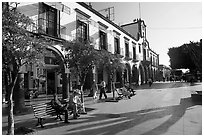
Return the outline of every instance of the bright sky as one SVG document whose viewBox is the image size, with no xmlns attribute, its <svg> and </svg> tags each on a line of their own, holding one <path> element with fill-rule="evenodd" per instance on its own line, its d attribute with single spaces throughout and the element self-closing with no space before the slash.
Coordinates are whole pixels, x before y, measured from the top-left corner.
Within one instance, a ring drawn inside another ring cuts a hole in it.
<svg viewBox="0 0 204 137">
<path fill-rule="evenodd" d="M 141 19 L 145 20 L 147 35 L 147 39 L 150 45 L 150 48 L 160 55 L 160 63 L 168 66 L 170 65 L 169 58 L 167 54 L 169 47 L 177 47 L 189 42 L 192 41 L 196 42 L 202 39 L 202 2 L 140 2 L 141 15 Z M 118 24 L 118 23 L 122 24 L 129 23 L 133 22 L 133 20 L 140 17 L 139 12 L 139 2 L 121 2 L 92 2 L 92 7 L 98 11 L 99 10 L 110 7 L 114 7 L 115 14 L 115 18 L 114 22 Z"/>
</svg>

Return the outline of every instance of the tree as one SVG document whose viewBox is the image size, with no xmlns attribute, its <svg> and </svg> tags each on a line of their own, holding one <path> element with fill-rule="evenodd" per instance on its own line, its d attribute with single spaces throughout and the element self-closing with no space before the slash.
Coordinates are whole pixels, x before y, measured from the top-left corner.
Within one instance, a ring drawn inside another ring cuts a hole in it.
<svg viewBox="0 0 204 137">
<path fill-rule="evenodd" d="M 184 68 L 192 70 L 198 69 L 201 73 L 202 67 L 202 41 L 199 42 L 191 42 L 187 44 L 183 44 L 182 46 L 178 47 L 174 47 L 169 49 L 168 54 L 170 58 L 171 66 L 172 69 L 180 69 Z"/>
<path fill-rule="evenodd" d="M 3 70 L 6 74 L 7 80 L 7 84 L 9 88 L 8 109 L 8 134 L 14 134 L 14 124 L 13 109 L 14 103 L 13 105 L 13 100 L 14 98 L 15 107 L 17 107 L 19 111 L 21 108 L 25 106 L 24 101 L 24 94 L 22 77 L 21 73 L 22 67 L 26 65 L 27 64 L 33 63 L 37 63 L 39 65 L 44 63 L 41 62 L 46 46 L 44 45 L 48 45 L 52 42 L 50 42 L 44 38 L 34 35 L 28 32 L 27 29 L 31 24 L 32 26 L 32 20 L 16 10 L 17 9 L 17 5 L 18 4 L 14 3 L 3 2 L 2 5 L 2 68 Z M 15 93 L 15 96 L 12 95 Z M 14 5 L 16 6 L 12 6 L 12 4 Z M 18 85 L 18 89 L 17 87 L 16 85 Z"/>
<path fill-rule="evenodd" d="M 68 64 L 70 69 L 71 69 L 72 75 L 77 75 L 75 76 L 79 78 L 80 88 L 81 86 L 81 101 L 83 105 L 83 112 L 86 113 L 85 110 L 83 92 L 83 88 L 85 81 L 87 75 L 89 71 L 93 69 L 94 66 L 98 66 L 100 59 L 99 52 L 91 45 L 88 42 L 86 43 L 87 44 L 74 41 L 72 42 L 67 42 L 63 44 L 68 52 L 66 61 L 67 61 Z"/>
<path fill-rule="evenodd" d="M 109 52 L 105 50 L 101 50 L 100 53 L 101 59 L 102 59 L 99 66 L 100 66 L 99 69 L 101 69 L 106 68 L 108 72 L 110 78 L 111 84 L 110 82 L 111 87 L 111 91 L 113 94 L 113 101 L 115 101 L 115 93 L 113 87 L 113 82 L 114 78 L 113 80 L 115 74 L 117 70 L 120 70 L 122 72 L 124 70 L 125 66 L 120 57 L 116 56 L 116 55 Z"/>
</svg>

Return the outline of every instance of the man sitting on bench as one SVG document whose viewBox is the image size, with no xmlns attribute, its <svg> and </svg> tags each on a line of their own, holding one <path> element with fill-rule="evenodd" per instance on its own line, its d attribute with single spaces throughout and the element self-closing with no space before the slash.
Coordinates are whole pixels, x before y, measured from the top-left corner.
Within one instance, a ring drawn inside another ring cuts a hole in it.
<svg viewBox="0 0 204 137">
<path fill-rule="evenodd" d="M 131 93 L 131 97 L 132 96 L 136 94 L 133 92 L 135 92 L 129 83 L 127 83 L 124 85 L 128 92 L 129 91 Z"/>
<path fill-rule="evenodd" d="M 131 98 L 131 94 L 127 89 L 126 87 L 122 87 L 121 90 L 121 92 L 124 96 L 129 98 L 130 99 Z"/>
<path fill-rule="evenodd" d="M 57 114 L 57 118 L 60 118 L 61 121 L 62 119 L 61 120 L 60 114 L 63 114 L 65 111 L 65 115 L 68 115 L 68 103 L 62 104 L 59 100 L 57 95 L 55 92 L 54 97 L 54 98 L 52 101 L 51 99 L 52 107 L 56 110 Z M 65 120 L 66 123 L 69 123 L 68 120 L 67 116 L 64 117 L 66 117 Z"/>
</svg>

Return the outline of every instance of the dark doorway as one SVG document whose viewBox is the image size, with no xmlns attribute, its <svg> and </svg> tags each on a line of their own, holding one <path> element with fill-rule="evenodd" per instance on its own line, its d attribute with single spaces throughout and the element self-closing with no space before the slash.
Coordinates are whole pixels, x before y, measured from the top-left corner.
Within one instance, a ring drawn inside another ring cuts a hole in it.
<svg viewBox="0 0 204 137">
<path fill-rule="evenodd" d="M 53 94 L 55 91 L 55 72 L 51 71 L 47 71 L 47 94 Z"/>
</svg>

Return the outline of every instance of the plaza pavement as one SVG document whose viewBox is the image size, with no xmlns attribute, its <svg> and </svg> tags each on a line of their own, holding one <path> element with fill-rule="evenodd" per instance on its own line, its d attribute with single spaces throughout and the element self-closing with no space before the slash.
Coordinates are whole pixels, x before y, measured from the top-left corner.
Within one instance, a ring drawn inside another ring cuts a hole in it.
<svg viewBox="0 0 204 137">
<path fill-rule="evenodd" d="M 152 87 L 148 87 L 148 85 L 141 86 L 136 89 L 137 93 L 130 99 L 124 99 L 117 102 L 106 102 L 103 100 L 93 100 L 92 97 L 87 97 L 85 94 L 85 104 L 88 114 L 86 115 L 82 115 L 79 119 L 75 120 L 69 117 L 71 123 L 67 124 L 62 121 L 52 119 L 54 118 L 49 118 L 44 121 L 45 128 L 35 127 L 37 121 L 34 117 L 32 111 L 14 117 L 15 119 L 15 128 L 20 127 L 26 127 L 35 130 L 34 135 L 117 135 L 115 134 L 122 135 L 202 135 L 202 104 L 191 101 L 190 94 L 192 90 L 201 90 L 202 88 L 200 83 L 196 84 L 193 86 L 189 86 L 185 83 L 165 83 L 160 82 L 154 83 Z M 2 119 L 2 134 L 6 134 L 7 124 L 7 116 L 3 114 Z M 108 93 L 108 98 L 112 98 L 112 93 Z M 4 103 L 3 107 L 4 109 L 5 105 Z M 26 104 L 29 106 L 29 103 Z"/>
</svg>

